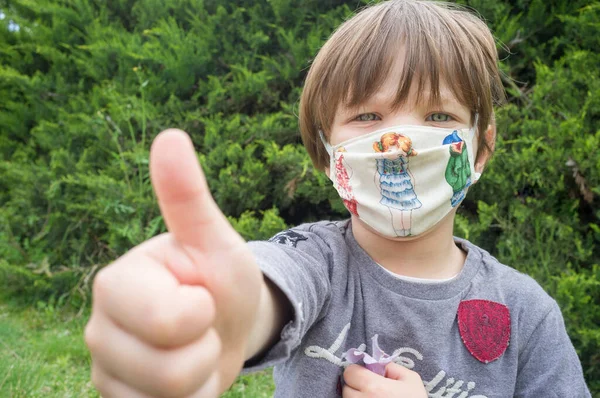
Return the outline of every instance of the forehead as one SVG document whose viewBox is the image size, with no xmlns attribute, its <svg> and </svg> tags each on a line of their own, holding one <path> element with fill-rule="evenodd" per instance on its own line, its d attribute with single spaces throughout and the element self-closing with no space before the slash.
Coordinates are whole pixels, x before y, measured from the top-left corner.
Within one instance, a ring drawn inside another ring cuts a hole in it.
<svg viewBox="0 0 600 398">
<path fill-rule="evenodd" d="M 484 23 L 465 12 L 452 9 L 444 9 L 438 2 L 418 1 L 392 1 L 381 3 L 362 12 L 343 24 L 324 45 L 311 67 L 307 81 L 310 88 L 303 97 L 310 111 L 310 124 L 328 132 L 342 107 L 346 109 L 357 109 L 371 101 L 383 101 L 395 109 L 405 105 L 426 103 L 432 107 L 446 101 L 465 109 L 472 114 L 482 114 L 483 108 L 491 110 L 491 96 L 490 71 L 495 64 L 495 46 L 490 33 Z"/>
<path fill-rule="evenodd" d="M 432 96 L 439 95 L 440 99 L 451 100 L 457 100 L 457 96 L 453 91 L 450 85 L 447 84 L 443 71 L 440 71 L 435 83 L 432 82 L 432 77 L 423 71 L 418 74 L 413 73 L 411 81 L 406 82 L 402 81 L 408 76 L 403 71 L 407 66 L 405 46 L 400 46 L 396 55 L 391 62 L 390 70 L 382 80 L 381 85 L 373 97 L 384 97 L 389 99 L 396 98 L 400 89 L 406 84 L 409 88 L 408 92 L 409 96 L 422 99 L 426 101 Z"/>
<path fill-rule="evenodd" d="M 358 62 L 361 66 L 346 76 L 345 92 L 339 92 L 331 98 L 339 106 L 352 109 L 374 102 L 385 102 L 392 108 L 411 107 L 418 105 L 424 105 L 432 107 L 449 104 L 463 106 L 471 110 L 475 110 L 475 97 L 469 81 L 465 81 L 465 75 L 457 72 L 466 70 L 459 59 L 450 55 L 445 59 L 434 56 L 439 53 L 438 48 L 422 48 L 420 44 L 402 37 L 386 42 L 377 52 L 365 54 Z"/>
<path fill-rule="evenodd" d="M 443 73 L 439 78 L 434 88 L 429 77 L 413 76 L 412 82 L 403 82 L 406 75 L 402 72 L 405 65 L 404 50 L 401 46 L 397 52 L 397 56 L 392 62 L 388 74 L 382 78 L 378 88 L 368 95 L 364 91 L 360 92 L 355 88 L 355 84 L 351 82 L 348 93 L 339 101 L 338 111 L 353 110 L 372 105 L 393 109 L 403 107 L 410 109 L 416 106 L 447 106 L 468 108 L 468 104 L 463 104 L 456 93 L 452 90 L 452 86 L 447 83 Z"/>
</svg>

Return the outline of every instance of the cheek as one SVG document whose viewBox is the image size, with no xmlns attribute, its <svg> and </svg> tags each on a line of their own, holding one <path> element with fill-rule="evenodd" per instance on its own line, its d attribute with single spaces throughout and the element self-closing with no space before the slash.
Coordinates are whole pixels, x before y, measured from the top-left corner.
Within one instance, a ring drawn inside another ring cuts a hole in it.
<svg viewBox="0 0 600 398">
<path fill-rule="evenodd" d="M 354 128 L 346 126 L 344 128 L 333 126 L 331 134 L 329 138 L 329 143 L 333 146 L 354 138 L 364 134 L 364 130 L 361 130 Z"/>
</svg>

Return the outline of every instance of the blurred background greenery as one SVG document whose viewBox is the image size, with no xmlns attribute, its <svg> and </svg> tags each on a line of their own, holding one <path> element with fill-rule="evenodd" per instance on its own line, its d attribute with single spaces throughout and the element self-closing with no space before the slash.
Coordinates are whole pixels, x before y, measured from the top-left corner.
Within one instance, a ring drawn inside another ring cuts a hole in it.
<svg viewBox="0 0 600 398">
<path fill-rule="evenodd" d="M 82 341 L 82 329 L 89 315 L 90 285 L 97 271 L 133 246 L 165 230 L 148 178 L 148 150 L 153 137 L 166 127 L 179 127 L 191 134 L 214 197 L 239 232 L 247 239 L 264 239 L 289 226 L 320 219 L 348 217 L 325 175 L 314 170 L 300 143 L 296 116 L 300 91 L 311 60 L 333 29 L 366 2 L 335 0 L 0 0 L 0 295 L 0 396 L 95 396 L 89 380 L 89 358 Z M 459 211 L 455 233 L 478 244 L 506 263 L 535 277 L 559 303 L 593 395 L 600 397 L 600 71 L 600 2 L 592 0 L 471 0 L 458 2 L 477 9 L 496 35 L 509 103 L 498 111 L 498 136 L 495 157 Z M 226 397 L 271 396 L 272 384 L 268 372 L 240 379 Z"/>
</svg>

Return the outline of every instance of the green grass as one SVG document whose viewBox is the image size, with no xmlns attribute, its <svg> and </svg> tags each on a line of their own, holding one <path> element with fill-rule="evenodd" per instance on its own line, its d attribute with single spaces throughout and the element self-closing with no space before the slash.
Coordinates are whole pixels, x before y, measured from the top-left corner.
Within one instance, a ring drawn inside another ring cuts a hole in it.
<svg viewBox="0 0 600 398">
<path fill-rule="evenodd" d="M 66 315 L 47 307 L 37 309 L 29 308 L 21 309 L 2 303 L 0 307 L 0 397 L 98 397 L 90 381 L 89 367 L 90 359 L 82 338 L 85 318 Z"/>
<path fill-rule="evenodd" d="M 6 300 L 0 299 L 0 397 L 20 398 L 53 397 L 99 397 L 90 380 L 90 357 L 83 340 L 83 332 L 87 319 L 87 314 L 80 315 L 41 304 L 36 308 L 23 308 L 10 303 Z M 222 395 L 223 398 L 240 398 L 271 397 L 274 390 L 270 370 L 239 378 L 229 391 Z"/>
<path fill-rule="evenodd" d="M 234 385 L 225 393 L 221 395 L 221 398 L 260 398 L 272 397 L 274 392 L 274 387 L 271 374 L 271 370 L 260 372 L 249 375 L 239 377 Z"/>
</svg>

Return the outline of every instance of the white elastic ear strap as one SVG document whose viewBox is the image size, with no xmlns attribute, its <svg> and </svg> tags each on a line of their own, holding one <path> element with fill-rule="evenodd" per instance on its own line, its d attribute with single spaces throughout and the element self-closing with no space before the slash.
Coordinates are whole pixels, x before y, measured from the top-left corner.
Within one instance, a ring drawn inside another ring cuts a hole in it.
<svg viewBox="0 0 600 398">
<path fill-rule="evenodd" d="M 476 136 L 478 126 L 478 122 L 479 116 L 477 112 L 475 115 L 473 127 L 472 125 L 471 130 L 474 138 L 475 134 Z"/>
<path fill-rule="evenodd" d="M 331 153 L 333 153 L 331 145 L 328 143 L 324 135 L 322 130 L 319 130 L 319 132 L 320 138 L 328 153 L 330 157 L 334 155 Z"/>
<path fill-rule="evenodd" d="M 475 115 L 475 117 L 474 124 L 471 129 L 473 138 L 476 137 L 477 130 L 478 126 L 478 120 L 479 116 L 477 112 Z M 475 172 L 474 170 L 473 175 L 473 176 L 476 182 L 478 180 L 481 178 L 481 173 Z M 476 154 L 473 154 L 473 156 L 476 156 Z"/>
</svg>

